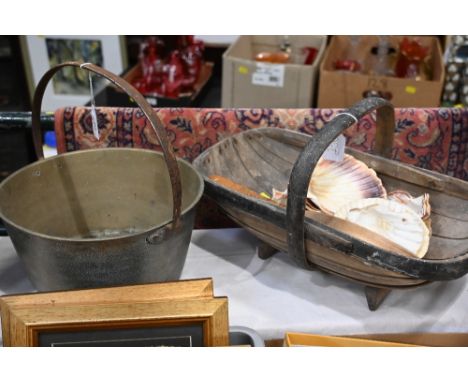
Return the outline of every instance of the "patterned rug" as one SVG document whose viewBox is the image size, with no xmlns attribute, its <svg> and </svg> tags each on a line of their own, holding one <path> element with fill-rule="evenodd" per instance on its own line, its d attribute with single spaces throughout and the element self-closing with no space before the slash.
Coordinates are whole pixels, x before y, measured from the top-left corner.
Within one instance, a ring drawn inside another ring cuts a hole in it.
<svg viewBox="0 0 468 382">
<path fill-rule="evenodd" d="M 191 162 L 202 152 L 215 143 L 226 137 L 248 129 L 263 127 L 285 128 L 313 135 L 342 110 L 334 109 L 214 109 L 168 108 L 155 110 L 165 126 L 168 136 L 176 155 Z M 392 159 L 459 178 L 468 181 L 468 109 L 450 108 L 430 108 L 424 109 L 404 108 L 395 109 L 396 123 L 392 154 Z M 55 128 L 59 153 L 91 148 L 108 147 L 133 147 L 160 150 L 156 135 L 143 114 L 138 108 L 118 108 L 106 107 L 97 109 L 100 140 L 93 136 L 90 109 L 85 107 L 70 107 L 57 110 L 55 114 Z M 376 127 L 374 114 L 370 114 L 345 131 L 347 145 L 362 151 L 371 152 L 373 147 Z M 198 227 L 213 226 L 231 226 L 232 222 L 216 220 L 203 223 L 198 219 Z"/>
</svg>

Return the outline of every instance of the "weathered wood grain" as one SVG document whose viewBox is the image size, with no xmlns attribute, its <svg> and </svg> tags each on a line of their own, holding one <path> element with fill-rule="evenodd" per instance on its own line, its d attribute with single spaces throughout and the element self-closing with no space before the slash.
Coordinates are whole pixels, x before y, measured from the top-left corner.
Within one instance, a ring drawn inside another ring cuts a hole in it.
<svg viewBox="0 0 468 382">
<path fill-rule="evenodd" d="M 174 326 L 194 323 L 203 324 L 205 339 L 205 346 L 225 346 L 229 344 L 228 331 L 229 333 L 227 297 L 213 297 L 213 279 L 198 279 L 173 282 L 117 287 L 4 296 L 0 298 L 0 305 L 4 346 L 37 346 L 38 333 L 42 331 L 57 331 L 130 328 L 142 328 L 156 326 Z"/>
<path fill-rule="evenodd" d="M 318 212 L 307 212 L 305 219 L 305 235 L 308 262 L 326 271 L 378 288 L 393 288 L 410 287 L 436 280 L 451 280 L 462 276 L 468 272 L 468 183 L 463 181 L 370 154 L 347 149 L 347 153 L 364 162 L 377 172 L 387 190 L 403 189 L 415 196 L 429 192 L 432 211 L 432 237 L 427 255 L 422 259 L 411 258 L 405 249 L 364 229 Z M 304 134 L 275 128 L 262 128 L 245 132 L 224 140 L 222 152 L 218 150 L 217 144 L 205 152 L 195 160 L 194 165 L 205 176 L 206 194 L 215 200 L 229 216 L 274 248 L 287 252 L 285 209 L 222 187 L 207 179 L 212 175 L 224 176 L 259 193 L 264 192 L 271 194 L 271 187 L 283 191 L 287 186 L 292 166 L 310 137 Z M 230 150 L 228 144 L 235 146 L 235 150 Z"/>
</svg>

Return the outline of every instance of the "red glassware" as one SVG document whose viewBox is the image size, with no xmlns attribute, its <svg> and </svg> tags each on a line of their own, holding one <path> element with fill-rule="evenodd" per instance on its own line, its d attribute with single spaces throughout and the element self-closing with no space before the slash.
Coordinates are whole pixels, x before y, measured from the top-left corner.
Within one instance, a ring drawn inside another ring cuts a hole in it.
<svg viewBox="0 0 468 382">
<path fill-rule="evenodd" d="M 142 74 L 142 78 L 137 80 L 135 84 L 142 94 L 149 93 L 158 93 L 158 89 L 161 85 L 163 76 L 163 63 L 160 54 L 163 45 L 162 41 L 154 37 L 150 37 L 141 45 L 140 52 L 140 65 Z"/>
<path fill-rule="evenodd" d="M 353 72 L 357 72 L 361 70 L 361 66 L 359 62 L 354 60 L 348 60 L 350 59 L 346 60 L 339 60 L 335 61 L 334 66 L 335 70 L 340 70 Z"/>
<path fill-rule="evenodd" d="M 429 52 L 429 48 L 421 45 L 419 41 L 415 40 L 410 40 L 405 37 L 400 43 L 400 50 L 395 69 L 395 73 L 397 77 L 404 78 L 416 78 L 416 79 L 422 75 L 422 66 L 423 62 L 427 57 Z"/>
<path fill-rule="evenodd" d="M 193 87 L 199 77 L 203 63 L 203 56 L 204 46 L 203 42 L 196 42 L 192 40 L 188 40 L 193 42 L 192 44 L 187 46 L 182 52 L 181 58 L 184 65 L 184 76 L 183 87 L 185 91 L 193 90 Z"/>
<path fill-rule="evenodd" d="M 193 91 L 200 74 L 203 64 L 204 45 L 202 41 L 196 41 L 192 35 L 185 36 L 165 36 L 163 40 L 153 36 L 146 39 L 140 46 L 140 53 L 139 57 L 142 76 L 133 81 L 133 84 L 141 93 L 169 97 L 174 98 L 178 98 L 181 92 L 186 92 Z"/>
<path fill-rule="evenodd" d="M 304 47 L 302 52 L 306 54 L 306 58 L 304 62 L 304 65 L 312 65 L 317 57 L 318 51 L 316 48 L 312 47 Z"/>
<path fill-rule="evenodd" d="M 352 72 L 362 72 L 362 56 L 360 53 L 360 46 L 362 42 L 361 36 L 355 35 L 353 36 L 349 36 L 349 42 L 341 59 L 339 59 L 334 62 L 334 66 L 335 70 L 347 71 Z"/>
<path fill-rule="evenodd" d="M 165 68 L 165 74 L 163 82 L 164 84 L 165 96 L 172 98 L 178 98 L 181 90 L 184 78 L 184 69 L 179 50 L 175 50 L 171 52 L 169 61 Z"/>
</svg>

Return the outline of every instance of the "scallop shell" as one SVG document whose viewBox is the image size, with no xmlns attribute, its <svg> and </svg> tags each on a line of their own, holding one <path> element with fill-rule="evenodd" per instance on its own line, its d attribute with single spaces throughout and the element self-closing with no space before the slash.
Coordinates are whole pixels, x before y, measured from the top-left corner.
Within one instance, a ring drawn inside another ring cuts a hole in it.
<svg viewBox="0 0 468 382">
<path fill-rule="evenodd" d="M 397 201 L 408 206 L 412 209 L 424 220 L 429 219 L 431 212 L 431 208 L 429 200 L 429 194 L 425 193 L 418 197 L 414 198 L 411 194 L 406 191 L 402 190 L 395 190 L 388 194 L 388 199 Z"/>
<path fill-rule="evenodd" d="M 361 226 L 378 234 L 392 241 L 405 249 L 416 257 L 421 258 L 426 254 L 429 245 L 430 233 L 428 229 L 418 214 L 406 205 L 394 200 L 375 198 L 370 198 L 349 203 L 336 212 L 335 216 L 346 220 Z"/>
<path fill-rule="evenodd" d="M 374 170 L 370 169 L 364 162 L 360 161 L 349 155 L 345 155 L 343 160 L 338 162 L 327 160 L 320 160 L 313 173 L 309 186 L 307 197 L 311 199 L 321 210 L 332 215 L 343 206 L 353 201 L 369 198 L 386 198 L 387 194 L 386 191 Z"/>
</svg>

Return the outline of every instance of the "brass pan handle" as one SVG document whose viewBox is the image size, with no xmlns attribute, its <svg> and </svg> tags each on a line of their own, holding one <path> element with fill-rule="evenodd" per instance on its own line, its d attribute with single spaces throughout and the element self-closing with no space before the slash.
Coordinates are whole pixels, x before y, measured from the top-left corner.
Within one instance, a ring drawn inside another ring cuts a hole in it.
<svg viewBox="0 0 468 382">
<path fill-rule="evenodd" d="M 42 143 L 43 145 L 40 124 L 40 116 L 43 96 L 47 85 L 56 72 L 65 67 L 70 66 L 84 69 L 99 75 L 107 79 L 127 93 L 132 98 L 133 98 L 149 121 L 159 140 L 169 174 L 171 182 L 173 198 L 173 214 L 172 227 L 175 228 L 179 226 L 180 221 L 182 196 L 181 191 L 181 182 L 179 169 L 175 155 L 169 143 L 165 129 L 162 123 L 154 111 L 142 95 L 131 85 L 120 77 L 100 67 L 90 63 L 74 62 L 65 62 L 53 67 L 45 73 L 39 82 L 36 88 L 33 99 L 32 116 L 32 133 L 34 146 L 36 154 L 39 160 L 44 158 Z"/>
</svg>

